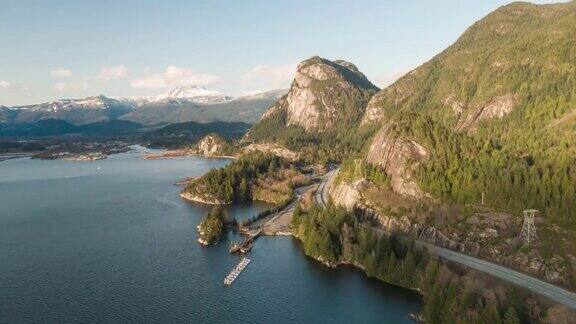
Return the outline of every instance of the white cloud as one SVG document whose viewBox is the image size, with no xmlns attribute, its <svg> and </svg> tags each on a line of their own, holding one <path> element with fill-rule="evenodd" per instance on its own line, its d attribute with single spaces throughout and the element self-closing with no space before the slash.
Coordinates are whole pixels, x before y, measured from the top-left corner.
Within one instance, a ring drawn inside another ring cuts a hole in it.
<svg viewBox="0 0 576 324">
<path fill-rule="evenodd" d="M 292 64 L 274 65 L 258 65 L 244 73 L 240 79 L 241 83 L 251 86 L 253 88 L 262 88 L 271 89 L 288 87 L 294 77 L 297 66 L 297 63 L 290 63 Z"/>
<path fill-rule="evenodd" d="M 106 81 L 109 80 L 117 79 L 125 77 L 128 75 L 128 69 L 123 65 L 118 65 L 120 66 L 106 67 L 102 67 L 101 71 L 97 77 L 97 79 Z"/>
<path fill-rule="evenodd" d="M 188 69 L 185 69 L 174 66 L 168 66 L 163 73 L 149 73 L 143 77 L 131 81 L 131 86 L 135 88 L 143 88 L 154 89 L 179 86 L 190 86 L 188 85 L 204 86 L 216 83 L 220 81 L 220 78 L 216 76 L 208 74 L 197 74 Z"/>
<path fill-rule="evenodd" d="M 58 78 L 66 78 L 72 76 L 72 71 L 71 71 L 67 69 L 59 69 L 55 70 L 52 70 L 50 73 L 53 77 Z"/>
<path fill-rule="evenodd" d="M 57 91 L 61 92 L 70 91 L 83 91 L 87 90 L 89 87 L 88 83 L 82 82 L 73 83 L 75 82 L 68 83 L 64 82 L 59 82 L 54 85 L 54 89 Z"/>
<path fill-rule="evenodd" d="M 7 81 L 3 80 L 0 80 L 0 88 L 7 88 L 11 86 L 11 83 Z"/>
</svg>

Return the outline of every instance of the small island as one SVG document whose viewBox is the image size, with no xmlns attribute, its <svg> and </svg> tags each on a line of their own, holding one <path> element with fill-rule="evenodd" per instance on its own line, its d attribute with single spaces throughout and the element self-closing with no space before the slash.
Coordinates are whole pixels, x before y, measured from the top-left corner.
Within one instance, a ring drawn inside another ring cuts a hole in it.
<svg viewBox="0 0 576 324">
<path fill-rule="evenodd" d="M 210 211 L 206 213 L 201 222 L 197 227 L 198 232 L 200 236 L 198 242 L 204 246 L 217 244 L 220 240 L 225 230 L 226 225 L 225 222 L 225 215 L 222 207 L 216 204 Z"/>
</svg>

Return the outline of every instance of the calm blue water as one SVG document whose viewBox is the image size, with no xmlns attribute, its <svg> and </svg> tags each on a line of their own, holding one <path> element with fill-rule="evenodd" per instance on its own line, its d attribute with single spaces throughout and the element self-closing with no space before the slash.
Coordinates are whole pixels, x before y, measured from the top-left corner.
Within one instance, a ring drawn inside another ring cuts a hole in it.
<svg viewBox="0 0 576 324">
<path fill-rule="evenodd" d="M 231 239 L 239 239 L 231 233 L 225 242 L 215 247 L 203 248 L 197 242 L 196 226 L 205 212 L 205 208 L 181 200 L 178 196 L 180 188 L 172 184 L 185 177 L 201 175 L 211 168 L 224 166 L 228 160 L 189 158 L 162 160 L 141 160 L 141 151 L 111 156 L 108 160 L 89 162 L 45 161 L 22 159 L 0 162 L 0 323 L 58 322 L 117 322 L 268 323 L 272 322 L 341 323 L 408 323 L 407 314 L 419 310 L 422 303 L 416 294 L 377 282 L 350 268 L 330 270 L 305 257 L 296 241 L 288 237 L 264 237 L 258 240 L 251 254 L 252 262 L 230 288 L 223 285 L 223 279 L 240 259 L 227 253 L 227 249 Z M 237 218 L 248 217 L 263 209 L 265 205 L 233 206 L 229 211 Z"/>
</svg>

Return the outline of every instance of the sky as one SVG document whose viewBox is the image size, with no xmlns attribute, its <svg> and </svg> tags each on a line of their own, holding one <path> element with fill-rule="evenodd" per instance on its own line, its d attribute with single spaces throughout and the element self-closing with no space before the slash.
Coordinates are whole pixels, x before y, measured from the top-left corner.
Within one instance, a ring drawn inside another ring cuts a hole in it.
<svg viewBox="0 0 576 324">
<path fill-rule="evenodd" d="M 159 95 L 176 86 L 197 85 L 235 96 L 253 92 L 289 87 L 298 62 L 315 55 L 333 60 L 344 59 L 353 63 L 374 83 L 381 87 L 388 85 L 405 73 L 425 62 L 454 42 L 473 23 L 497 8 L 510 2 L 505 0 L 389 0 L 343 1 L 299 0 L 281 1 L 259 0 L 166 0 L 162 1 L 134 0 L 0 0 L 0 105 L 12 106 L 37 103 L 66 98 L 78 98 L 102 94 L 114 97 Z M 558 2 L 541 0 L 534 3 Z"/>
</svg>

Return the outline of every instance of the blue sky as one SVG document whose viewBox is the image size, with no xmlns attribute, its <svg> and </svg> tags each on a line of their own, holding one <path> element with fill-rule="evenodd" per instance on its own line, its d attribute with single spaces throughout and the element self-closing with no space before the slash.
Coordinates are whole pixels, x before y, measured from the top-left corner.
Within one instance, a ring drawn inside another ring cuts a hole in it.
<svg viewBox="0 0 576 324">
<path fill-rule="evenodd" d="M 234 95 L 289 86 L 297 62 L 316 54 L 331 59 L 345 59 L 354 63 L 376 84 L 382 86 L 429 59 L 452 43 L 474 22 L 509 1 L 495 0 L 334 1 L 304 0 L 278 1 L 233 0 L 228 1 L 60 0 L 0 0 L 0 105 L 17 105 L 102 94 L 113 96 L 139 96 L 160 94 L 175 86 L 195 84 Z M 542 3 L 555 1 L 536 1 Z"/>
</svg>

